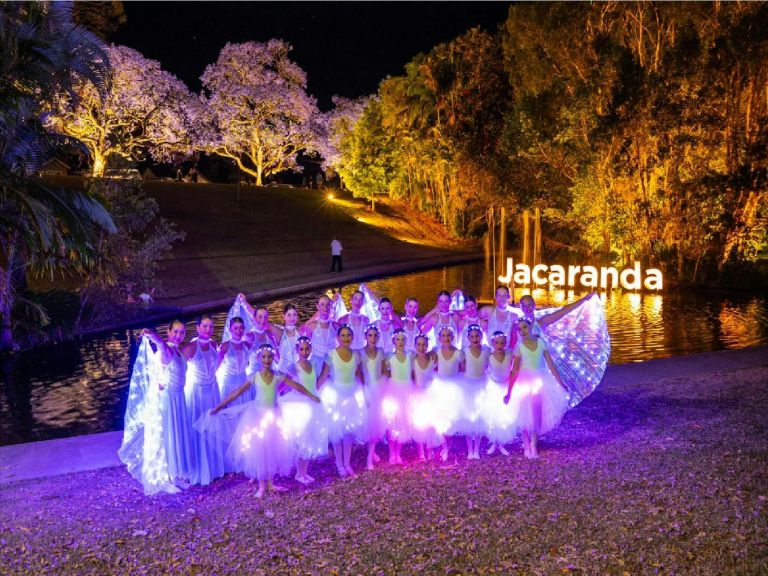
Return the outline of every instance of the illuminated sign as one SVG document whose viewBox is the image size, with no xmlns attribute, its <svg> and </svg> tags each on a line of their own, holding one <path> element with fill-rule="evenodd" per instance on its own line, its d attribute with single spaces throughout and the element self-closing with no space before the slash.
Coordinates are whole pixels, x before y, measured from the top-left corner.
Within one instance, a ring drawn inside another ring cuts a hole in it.
<svg viewBox="0 0 768 576">
<path fill-rule="evenodd" d="M 661 271 L 653 268 L 642 271 L 639 262 L 635 262 L 633 267 L 624 269 L 620 271 L 613 267 L 576 266 L 572 265 L 567 266 L 555 265 L 537 264 L 532 267 L 523 263 L 514 263 L 512 258 L 506 258 L 506 273 L 498 277 L 499 281 L 506 284 L 513 282 L 517 285 L 532 285 L 538 287 L 542 287 L 546 285 L 575 287 L 579 285 L 588 288 L 608 290 L 620 286 L 626 290 L 639 290 L 643 289 L 655 291 L 663 290 L 663 280 Z"/>
</svg>

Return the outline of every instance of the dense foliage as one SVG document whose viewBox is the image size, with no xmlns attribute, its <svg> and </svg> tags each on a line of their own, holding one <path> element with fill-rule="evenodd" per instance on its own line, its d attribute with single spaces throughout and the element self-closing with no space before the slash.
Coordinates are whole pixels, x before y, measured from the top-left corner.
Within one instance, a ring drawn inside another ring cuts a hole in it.
<svg viewBox="0 0 768 576">
<path fill-rule="evenodd" d="M 378 192 L 404 198 L 442 220 L 456 235 L 478 235 L 485 231 L 484 216 L 489 206 L 505 206 L 512 214 L 538 207 L 545 214 L 545 240 L 550 248 L 559 247 L 596 261 L 627 263 L 637 259 L 662 267 L 680 280 L 701 281 L 731 265 L 755 262 L 766 249 L 768 206 L 768 7 L 765 3 L 665 4 L 607 2 L 590 4 L 553 3 L 512 5 L 505 24 L 493 35 L 475 29 L 410 61 L 403 76 L 387 78 L 339 147 L 343 152 L 337 168 L 354 194 L 370 198 Z"/>
</svg>

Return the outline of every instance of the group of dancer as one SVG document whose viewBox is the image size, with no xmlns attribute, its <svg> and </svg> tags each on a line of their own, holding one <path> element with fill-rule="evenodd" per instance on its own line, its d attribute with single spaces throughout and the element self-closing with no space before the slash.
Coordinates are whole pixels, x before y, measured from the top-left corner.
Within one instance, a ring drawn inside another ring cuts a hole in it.
<svg viewBox="0 0 768 576">
<path fill-rule="evenodd" d="M 538 458 L 538 438 L 558 425 L 564 413 L 588 395 L 601 380 L 611 348 L 600 301 L 594 293 L 561 308 L 540 311 L 531 296 L 523 296 L 518 307 L 511 305 L 509 288 L 498 286 L 493 305 L 479 306 L 475 297 L 440 291 L 435 307 L 420 318 L 418 299 L 407 298 L 403 317 L 396 315 L 389 298 L 378 299 L 364 283 L 351 297 L 348 311 L 340 294 L 319 296 L 315 314 L 300 327 L 296 306 L 286 304 L 282 325 L 272 324 L 267 308 L 253 308 L 240 293 L 227 316 L 221 346 L 213 342 L 214 320 L 205 314 L 197 322 L 197 336 L 184 347 L 185 325 L 177 319 L 169 324 L 166 339 L 145 328 L 131 378 L 121 459 L 147 493 L 175 492 L 192 484 L 206 485 L 229 472 L 239 472 L 259 483 L 256 495 L 283 490 L 273 479 L 295 472 L 297 482 L 311 485 L 310 462 L 329 456 L 330 443 L 340 478 L 355 478 L 351 457 L 354 444 L 367 445 L 366 467 L 371 471 L 380 460 L 378 445 L 386 441 L 390 465 L 403 464 L 402 445 L 415 442 L 419 461 L 450 459 L 449 436 L 464 435 L 469 459 L 479 459 L 482 437 L 489 439 L 488 454 L 509 454 L 505 446 L 520 435 L 526 458 Z"/>
</svg>

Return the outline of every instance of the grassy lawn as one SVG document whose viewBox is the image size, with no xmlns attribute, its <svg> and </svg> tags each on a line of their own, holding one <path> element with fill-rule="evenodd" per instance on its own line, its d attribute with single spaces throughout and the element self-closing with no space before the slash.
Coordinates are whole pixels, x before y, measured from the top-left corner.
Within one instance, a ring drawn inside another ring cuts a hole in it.
<svg viewBox="0 0 768 576">
<path fill-rule="evenodd" d="M 241 476 L 229 476 L 207 487 L 194 487 L 179 495 L 147 498 L 123 469 L 113 468 L 3 486 L 0 490 L 0 572 L 8 574 L 417 574 L 768 574 L 768 367 L 637 384 L 605 384 L 566 417 L 560 427 L 544 439 L 540 460 L 524 460 L 517 443 L 510 457 L 485 457 L 480 461 L 467 461 L 463 438 L 452 439 L 453 458 L 445 465 L 411 463 L 402 468 L 383 465 L 352 480 L 338 481 L 329 460 L 312 466 L 318 482 L 310 489 L 283 478 L 289 492 L 255 500 L 256 487 Z M 357 448 L 352 464 L 362 471 L 364 451 Z M 412 463 L 415 451 L 410 446 L 403 454 Z"/>
</svg>

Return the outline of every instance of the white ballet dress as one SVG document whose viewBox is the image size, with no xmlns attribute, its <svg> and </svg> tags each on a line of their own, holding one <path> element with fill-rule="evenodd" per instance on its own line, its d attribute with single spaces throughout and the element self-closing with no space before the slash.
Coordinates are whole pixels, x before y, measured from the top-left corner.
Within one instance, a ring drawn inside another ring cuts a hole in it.
<svg viewBox="0 0 768 576">
<path fill-rule="evenodd" d="M 442 435 L 437 432 L 434 425 L 435 421 L 434 408 L 429 393 L 436 371 L 436 361 L 433 356 L 427 355 L 428 361 L 426 366 L 422 367 L 417 358 L 413 357 L 413 367 L 414 385 L 411 396 L 409 417 L 411 425 L 413 439 L 417 442 L 427 444 L 428 447 L 434 447 L 442 444 Z"/>
<path fill-rule="evenodd" d="M 502 331 L 507 338 L 507 345 L 510 349 L 512 346 L 512 337 L 511 335 L 513 323 L 517 317 L 517 315 L 507 309 L 502 320 L 498 319 L 497 316 L 499 309 L 495 308 L 489 319 L 486 331 L 487 337 L 490 342 L 495 332 Z"/>
<path fill-rule="evenodd" d="M 228 348 L 216 373 L 219 385 L 220 397 L 224 401 L 230 394 L 242 386 L 248 378 L 247 371 L 249 352 L 248 345 L 244 342 L 235 343 L 232 339 L 228 343 Z M 246 392 L 242 394 L 231 403 L 230 406 L 244 403 L 253 400 L 254 396 L 254 391 L 251 386 Z"/>
<path fill-rule="evenodd" d="M 432 415 L 434 428 L 440 434 L 452 434 L 458 432 L 456 426 L 459 422 L 463 409 L 464 396 L 459 377 L 459 367 L 465 357 L 463 352 L 454 348 L 450 358 L 445 357 L 440 347 L 435 352 L 437 358 L 436 373 L 428 390 L 428 394 L 433 410 Z"/>
<path fill-rule="evenodd" d="M 284 417 L 295 443 L 297 457 L 307 460 L 322 458 L 328 456 L 328 430 L 327 415 L 323 405 L 295 390 L 290 389 L 287 393 L 280 397 L 278 401 L 282 409 Z M 292 379 L 301 384 L 313 394 L 318 395 L 317 386 L 318 371 L 314 363 L 309 362 L 310 368 L 309 373 L 297 362 L 290 367 L 288 373 Z"/>
<path fill-rule="evenodd" d="M 408 317 L 402 317 L 403 329 L 406 335 L 406 343 L 405 347 L 406 351 L 415 351 L 415 340 L 419 333 L 418 323 L 417 319 L 413 318 L 409 320 Z M 409 328 L 409 321 L 412 324 Z"/>
<path fill-rule="evenodd" d="M 402 443 L 410 441 L 412 436 L 409 418 L 410 404 L 410 398 L 413 386 L 412 381 L 412 368 L 413 364 L 412 353 L 405 353 L 402 359 L 398 358 L 397 353 L 392 353 L 387 359 L 390 369 L 390 377 L 386 385 L 386 390 L 381 405 L 382 416 L 390 439 Z"/>
<path fill-rule="evenodd" d="M 312 351 L 311 358 L 321 364 L 325 359 L 328 352 L 337 346 L 337 338 L 332 324 L 329 320 L 327 325 L 324 329 L 318 320 L 315 326 L 310 337 L 312 346 Z"/>
<path fill-rule="evenodd" d="M 187 362 L 185 393 L 187 409 L 190 417 L 190 422 L 195 422 L 205 412 L 217 406 L 220 402 L 219 390 L 216 375 L 217 351 L 212 344 L 208 344 L 208 350 L 203 350 L 203 344 L 197 340 L 194 355 Z M 191 479 L 192 484 L 207 485 L 225 473 L 225 466 L 223 450 L 217 446 L 218 441 L 215 435 L 205 432 L 192 432 L 193 447 L 197 460 L 197 466 Z"/>
<path fill-rule="evenodd" d="M 284 328 L 278 346 L 279 360 L 277 366 L 277 370 L 284 373 L 288 373 L 299 358 L 296 348 L 296 343 L 299 336 L 299 330 L 294 326 Z"/>
<path fill-rule="evenodd" d="M 158 374 L 158 384 L 164 388 L 159 394 L 159 409 L 162 428 L 162 438 L 168 463 L 168 475 L 172 478 L 192 479 L 196 475 L 197 463 L 193 439 L 194 432 L 187 408 L 184 389 L 186 376 L 187 363 L 181 352 L 175 346 L 171 346 L 173 355 L 168 364 L 160 366 Z"/>
<path fill-rule="evenodd" d="M 392 322 L 385 326 L 381 320 L 377 320 L 375 324 L 379 330 L 379 346 L 381 347 L 385 354 L 390 354 L 394 352 L 393 333 L 394 335 L 394 326 Z"/>
<path fill-rule="evenodd" d="M 485 431 L 485 423 L 482 417 L 482 412 L 487 382 L 486 372 L 489 350 L 482 346 L 480 354 L 476 357 L 470 348 L 463 350 L 465 365 L 465 370 L 461 380 L 464 397 L 462 415 L 456 426 L 456 430 L 470 435 L 482 435 Z"/>
<path fill-rule="evenodd" d="M 512 351 L 504 350 L 504 360 L 498 362 L 493 353 L 489 354 L 487 374 L 488 376 L 482 414 L 485 425 L 487 437 L 490 441 L 505 444 L 511 441 L 514 437 L 516 432 L 513 415 L 503 401 L 508 389 L 509 377 L 514 357 Z"/>
<path fill-rule="evenodd" d="M 521 358 L 521 367 L 511 392 L 509 406 L 517 430 L 535 432 L 543 434 L 557 426 L 569 405 L 568 393 L 560 386 L 552 375 L 544 357 L 545 345 L 541 338 L 536 338 L 536 347 L 532 350 L 520 340 L 515 347 L 514 355 Z"/>
<path fill-rule="evenodd" d="M 383 362 L 386 356 L 382 349 L 377 348 L 375 356 L 371 358 L 364 349 L 358 352 L 364 385 L 364 392 L 366 404 L 367 428 L 367 437 L 369 441 L 375 442 L 382 438 L 386 430 L 383 419 L 382 411 L 382 402 L 386 386 L 386 378 L 383 373 Z"/>
<path fill-rule="evenodd" d="M 328 415 L 328 423 L 329 441 L 334 442 L 340 441 L 346 436 L 350 436 L 361 442 L 367 442 L 366 412 L 364 392 L 356 376 L 359 359 L 358 353 L 354 350 L 348 361 L 342 360 L 337 349 L 332 349 L 327 353 L 325 363 L 329 366 L 330 372 L 329 378 L 322 386 L 320 393 L 325 408 Z"/>
<path fill-rule="evenodd" d="M 370 323 L 369 319 L 363 314 L 358 314 L 351 312 L 348 316 L 348 321 L 347 325 L 351 328 L 353 337 L 350 347 L 353 350 L 360 350 L 366 346 L 365 330 Z"/>
</svg>

